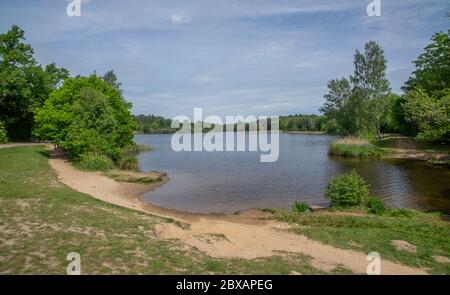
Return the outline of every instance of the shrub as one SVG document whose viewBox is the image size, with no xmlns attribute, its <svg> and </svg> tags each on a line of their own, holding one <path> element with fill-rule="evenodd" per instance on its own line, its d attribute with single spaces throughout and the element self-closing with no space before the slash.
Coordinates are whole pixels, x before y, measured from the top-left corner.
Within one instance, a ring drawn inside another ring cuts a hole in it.
<svg viewBox="0 0 450 295">
<path fill-rule="evenodd" d="M 3 122 L 0 121 L 0 143 L 5 143 L 9 140 L 8 139 L 5 126 L 4 126 Z"/>
<path fill-rule="evenodd" d="M 369 212 L 378 215 L 384 215 L 386 212 L 386 208 L 384 204 L 380 199 L 373 197 L 369 197 L 367 201 L 367 205 L 368 209 Z"/>
<path fill-rule="evenodd" d="M 303 213 L 308 211 L 310 207 L 307 203 L 303 202 L 298 202 L 296 200 L 292 206 L 292 211 L 296 213 Z"/>
<path fill-rule="evenodd" d="M 84 170 L 95 171 L 106 171 L 114 168 L 114 164 L 112 160 L 108 157 L 105 155 L 97 153 L 87 153 L 80 156 L 78 161 L 75 163 L 77 167 Z"/>
<path fill-rule="evenodd" d="M 132 156 L 124 156 L 117 161 L 118 168 L 122 170 L 137 170 L 138 166 L 138 159 Z"/>
<path fill-rule="evenodd" d="M 115 161 L 120 158 L 122 149 L 132 144 L 135 125 L 130 113 L 131 104 L 124 100 L 119 89 L 110 86 L 94 74 L 88 77 L 79 77 L 65 79 L 64 83 L 47 98 L 43 106 L 36 111 L 35 118 L 35 127 L 33 133 L 36 138 L 50 140 L 62 146 L 71 161 L 79 162 L 81 155 L 90 153 L 103 154 Z"/>
<path fill-rule="evenodd" d="M 331 201 L 333 206 L 339 206 L 344 207 L 360 205 L 369 198 L 369 187 L 361 176 L 360 177 L 354 169 L 351 172 L 338 176 L 332 178 L 326 188 L 325 194 L 325 198 Z"/>
</svg>

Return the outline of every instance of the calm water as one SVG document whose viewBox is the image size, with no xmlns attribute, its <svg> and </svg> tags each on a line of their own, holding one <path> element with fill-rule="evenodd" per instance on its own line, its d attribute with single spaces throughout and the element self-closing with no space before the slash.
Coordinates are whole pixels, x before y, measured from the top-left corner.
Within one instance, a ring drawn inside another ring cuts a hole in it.
<svg viewBox="0 0 450 295">
<path fill-rule="evenodd" d="M 159 206 L 193 212 L 231 212 L 251 208 L 265 208 L 270 207 L 289 208 L 295 200 L 306 201 L 313 205 L 326 205 L 327 201 L 323 197 L 324 188 L 331 177 L 355 168 L 371 184 L 371 194 L 378 196 L 390 206 L 415 208 L 430 211 L 439 211 L 450 214 L 450 171 L 442 168 L 437 168 L 416 162 L 349 159 L 329 156 L 327 152 L 328 144 L 335 137 L 323 135 L 280 134 L 280 155 L 277 162 L 269 163 L 259 163 L 259 152 L 173 152 L 170 145 L 171 135 L 137 135 L 134 140 L 139 144 L 151 144 L 155 150 L 139 154 L 140 168 L 144 171 L 158 170 L 167 172 L 170 180 L 167 184 L 145 195 L 144 199 Z"/>
</svg>

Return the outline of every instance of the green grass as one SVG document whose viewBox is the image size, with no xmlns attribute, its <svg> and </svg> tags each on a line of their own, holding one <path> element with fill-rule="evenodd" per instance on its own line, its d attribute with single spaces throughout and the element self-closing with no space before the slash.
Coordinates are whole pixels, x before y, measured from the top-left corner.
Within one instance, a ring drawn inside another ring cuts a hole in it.
<svg viewBox="0 0 450 295">
<path fill-rule="evenodd" d="M 311 266 L 310 257 L 298 254 L 279 253 L 271 257 L 251 260 L 239 259 L 215 259 L 177 241 L 159 240 L 154 233 L 154 226 L 159 223 L 174 221 L 109 204 L 75 191 L 60 183 L 49 166 L 42 146 L 0 149 L 0 274 L 65 274 L 67 264 L 66 257 L 69 252 L 78 252 L 81 256 L 81 270 L 83 274 L 211 274 L 288 274 L 294 271 L 306 274 L 323 274 L 324 272 Z M 348 270 L 341 268 L 335 268 L 332 273 L 347 274 Z"/>
<path fill-rule="evenodd" d="M 335 143 L 331 143 L 329 147 L 329 154 L 332 155 L 346 157 L 371 157 L 375 158 L 384 156 L 386 153 L 385 151 L 372 144 L 359 144 Z"/>
<path fill-rule="evenodd" d="M 145 175 L 145 173 L 134 174 L 130 174 L 125 172 L 118 171 L 111 171 L 107 172 L 102 173 L 108 177 L 117 181 L 122 182 L 137 183 L 148 184 L 157 183 L 163 181 L 164 179 L 162 175 L 157 176 L 153 175 Z"/>
<path fill-rule="evenodd" d="M 410 217 L 392 217 L 367 214 L 363 211 L 354 210 L 353 212 L 328 210 L 310 213 L 306 215 L 294 214 L 284 210 L 275 210 L 273 218 L 292 223 L 296 233 L 305 235 L 312 239 L 341 248 L 350 249 L 367 253 L 374 251 L 379 252 L 382 258 L 408 265 L 425 269 L 435 274 L 450 274 L 450 263 L 438 263 L 431 256 L 442 256 L 450 258 L 450 227 L 448 222 L 443 220 L 439 214 L 417 212 Z M 399 250 L 391 244 L 391 240 L 404 240 L 416 246 L 418 251 L 414 253 Z"/>
<path fill-rule="evenodd" d="M 304 213 L 308 211 L 309 211 L 310 207 L 307 203 L 303 202 L 299 202 L 295 201 L 291 207 L 292 208 L 292 212 L 297 213 Z"/>
</svg>

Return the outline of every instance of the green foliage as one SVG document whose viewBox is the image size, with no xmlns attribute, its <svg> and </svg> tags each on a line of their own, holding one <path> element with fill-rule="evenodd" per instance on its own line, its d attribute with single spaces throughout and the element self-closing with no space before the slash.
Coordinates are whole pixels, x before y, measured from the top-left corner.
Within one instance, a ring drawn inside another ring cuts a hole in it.
<svg viewBox="0 0 450 295">
<path fill-rule="evenodd" d="M 75 164 L 79 169 L 91 171 L 106 171 L 114 168 L 114 164 L 112 160 L 108 157 L 102 154 L 96 153 L 85 153 L 87 154 L 82 154 L 79 158 L 79 159 Z"/>
<path fill-rule="evenodd" d="M 136 157 L 130 156 L 124 156 L 120 158 L 119 159 L 117 162 L 118 168 L 124 170 L 137 170 L 138 166 L 138 161 Z"/>
<path fill-rule="evenodd" d="M 383 201 L 378 198 L 373 197 L 369 197 L 367 201 L 367 205 L 368 209 L 369 212 L 378 215 L 384 215 L 386 212 L 386 208 L 383 202 Z"/>
<path fill-rule="evenodd" d="M 279 130 L 287 132 L 298 131 L 311 132 L 309 131 L 316 132 L 322 132 L 327 130 L 327 119 L 325 116 L 311 115 L 307 115 L 297 114 L 299 115 L 281 116 L 279 118 Z"/>
<path fill-rule="evenodd" d="M 364 179 L 354 170 L 350 172 L 339 176 L 333 177 L 327 186 L 325 192 L 325 198 L 331 201 L 333 206 L 337 206 L 344 207 L 361 205 L 364 201 L 368 199 L 369 195 L 369 187 L 366 183 Z"/>
<path fill-rule="evenodd" d="M 410 217 L 414 216 L 417 212 L 411 209 L 405 208 L 391 208 L 387 211 L 387 215 L 393 217 Z"/>
<path fill-rule="evenodd" d="M 310 208 L 310 207 L 307 203 L 303 202 L 299 202 L 295 201 L 292 206 L 292 211 L 298 213 L 302 213 L 307 212 Z"/>
<path fill-rule="evenodd" d="M 49 98 L 35 116 L 36 122 L 34 134 L 37 138 L 51 140 L 64 148 L 70 159 L 77 161 L 80 156 L 87 153 L 102 153 L 114 160 L 119 159 L 122 149 L 132 145 L 133 133 L 135 125 L 129 111 L 131 105 L 123 99 L 120 91 L 110 86 L 95 75 L 87 77 L 67 78 L 60 88 L 51 93 Z"/>
<path fill-rule="evenodd" d="M 446 33 L 441 32 L 435 34 L 432 38 L 431 43 L 425 47 L 424 51 L 415 62 L 415 70 L 403 88 L 406 92 L 402 105 L 405 121 L 413 127 L 418 139 L 436 141 L 450 138 L 450 34 L 450 30 Z"/>
<path fill-rule="evenodd" d="M 58 68 L 53 64 L 49 65 L 44 69 L 38 64 L 33 56 L 33 49 L 29 44 L 25 44 L 25 32 L 17 26 L 13 25 L 8 32 L 0 35 L 0 120 L 4 122 L 7 131 L 10 138 L 14 140 L 29 139 L 33 125 L 33 114 L 35 110 L 41 106 L 50 93 L 57 85 L 59 80 L 68 75 L 67 70 Z"/>
<path fill-rule="evenodd" d="M 8 139 L 5 126 L 4 126 L 3 122 L 0 121 L 0 143 L 4 143 L 8 142 Z"/>
<path fill-rule="evenodd" d="M 365 44 L 365 50 L 363 54 L 357 50 L 354 56 L 354 74 L 349 80 L 345 78 L 330 80 L 327 85 L 329 91 L 324 97 L 326 101 L 321 109 L 324 114 L 335 122 L 338 128 L 334 128 L 343 135 L 367 135 L 372 136 L 377 134 L 380 138 L 382 119 L 386 105 L 384 97 L 390 92 L 389 83 L 385 76 L 386 62 L 382 48 L 375 41 L 371 41 Z"/>
<path fill-rule="evenodd" d="M 450 87 L 450 29 L 447 33 L 441 32 L 435 34 L 432 38 L 430 44 L 426 46 L 423 52 L 414 63 L 415 65 L 415 69 L 403 88 L 407 92 L 420 88 L 429 96 L 439 98 L 439 97 L 448 95 L 448 90 Z"/>
<path fill-rule="evenodd" d="M 353 144 L 335 143 L 331 143 L 329 147 L 329 154 L 337 156 L 348 157 L 380 157 L 384 155 L 384 152 L 379 148 L 374 145 L 370 144 L 360 145 L 362 144 Z"/>
<path fill-rule="evenodd" d="M 135 120 L 137 128 L 136 128 L 138 132 L 145 133 L 172 133 L 177 130 L 171 128 L 171 120 L 165 118 L 161 116 L 147 115 L 139 115 L 137 116 L 133 116 L 134 121 Z"/>
<path fill-rule="evenodd" d="M 415 215 L 416 211 L 412 210 L 413 209 L 401 208 L 386 208 L 382 200 L 379 199 L 374 197 L 369 197 L 367 201 L 367 208 L 369 213 L 372 213 L 380 216 L 399 217 L 411 217 Z"/>
<path fill-rule="evenodd" d="M 405 101 L 403 104 L 404 113 L 406 122 L 416 126 L 418 131 L 417 138 L 423 140 L 440 140 L 446 138 L 450 138 L 450 88 L 446 90 L 446 95 L 440 98 L 431 97 L 421 88 L 417 88 L 408 92 L 405 96 Z"/>
</svg>

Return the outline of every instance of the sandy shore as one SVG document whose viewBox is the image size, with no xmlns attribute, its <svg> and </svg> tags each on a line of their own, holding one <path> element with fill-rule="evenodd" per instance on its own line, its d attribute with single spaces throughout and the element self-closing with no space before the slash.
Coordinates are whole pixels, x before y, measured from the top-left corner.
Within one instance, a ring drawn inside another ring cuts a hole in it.
<svg viewBox="0 0 450 295">
<path fill-rule="evenodd" d="M 190 246 L 195 247 L 213 257 L 228 258 L 241 258 L 250 259 L 276 255 L 275 251 L 282 251 L 294 253 L 301 253 L 312 257 L 312 266 L 328 271 L 340 265 L 348 268 L 354 272 L 364 274 L 367 266 L 366 253 L 340 249 L 311 240 L 304 236 L 288 232 L 289 225 L 280 222 L 260 220 L 266 214 L 258 210 L 251 210 L 240 214 L 224 215 L 191 214 L 160 208 L 144 202 L 139 197 L 144 193 L 154 189 L 163 183 L 149 185 L 117 182 L 105 176 L 100 172 L 87 172 L 76 170 L 66 160 L 58 158 L 49 158 L 49 164 L 56 172 L 61 182 L 76 190 L 90 195 L 103 201 L 128 208 L 177 220 L 185 226 L 180 226 L 174 223 L 161 223 L 155 227 L 156 235 L 162 239 L 178 239 Z M 382 274 L 427 274 L 424 270 L 405 266 L 394 262 L 382 260 Z"/>
</svg>

